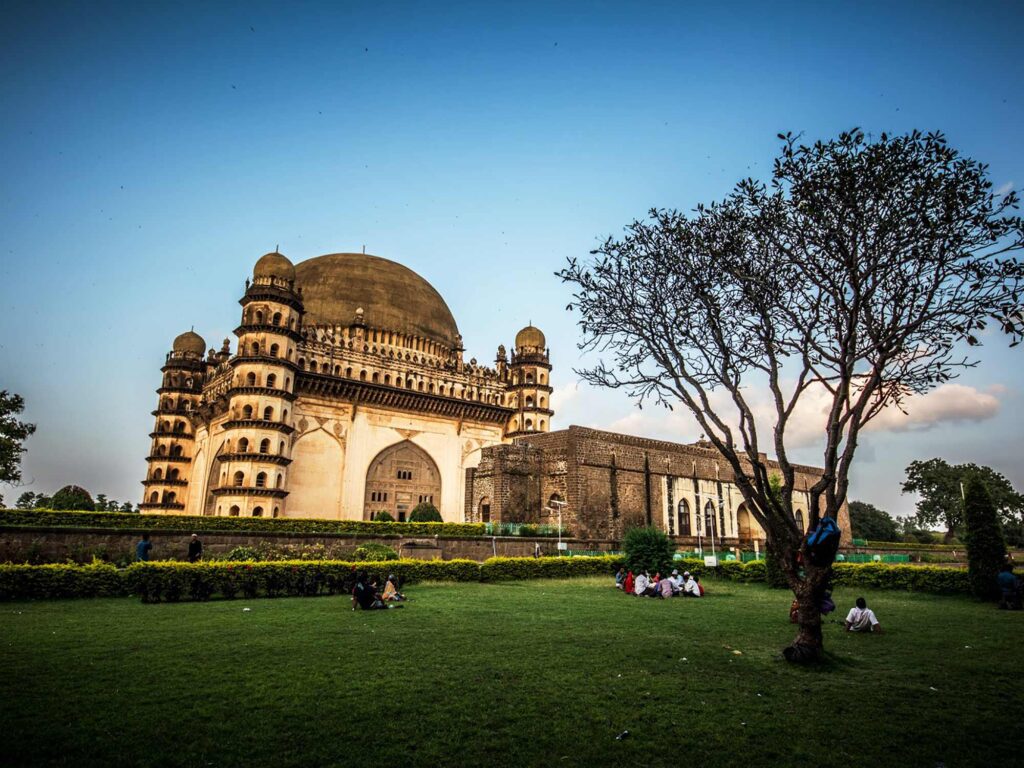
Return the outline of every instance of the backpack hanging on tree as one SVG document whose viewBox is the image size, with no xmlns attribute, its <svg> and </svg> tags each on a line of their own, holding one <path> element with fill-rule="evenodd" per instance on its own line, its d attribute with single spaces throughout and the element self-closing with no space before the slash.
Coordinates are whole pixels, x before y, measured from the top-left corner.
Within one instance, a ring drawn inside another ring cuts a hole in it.
<svg viewBox="0 0 1024 768">
<path fill-rule="evenodd" d="M 811 564 L 820 567 L 824 567 L 832 563 L 838 550 L 841 532 L 835 520 L 830 517 L 823 517 L 815 528 L 807 533 L 807 547 Z"/>
</svg>

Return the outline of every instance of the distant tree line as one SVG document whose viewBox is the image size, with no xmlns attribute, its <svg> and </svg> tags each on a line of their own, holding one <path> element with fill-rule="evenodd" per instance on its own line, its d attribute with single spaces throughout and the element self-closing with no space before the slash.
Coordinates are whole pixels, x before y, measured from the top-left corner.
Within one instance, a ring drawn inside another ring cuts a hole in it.
<svg viewBox="0 0 1024 768">
<path fill-rule="evenodd" d="M 43 493 L 25 492 L 20 495 L 15 505 L 16 509 L 44 509 L 131 513 L 139 511 L 138 506 L 128 502 L 122 503 L 114 499 L 109 499 L 103 494 L 97 494 L 95 501 L 86 489 L 73 485 L 68 485 L 59 490 L 51 496 Z"/>
</svg>

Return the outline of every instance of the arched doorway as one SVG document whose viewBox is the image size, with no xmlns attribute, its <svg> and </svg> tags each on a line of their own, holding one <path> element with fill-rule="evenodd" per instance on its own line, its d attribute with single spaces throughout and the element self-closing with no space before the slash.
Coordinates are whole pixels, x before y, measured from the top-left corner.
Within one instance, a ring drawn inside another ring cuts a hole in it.
<svg viewBox="0 0 1024 768">
<path fill-rule="evenodd" d="M 441 480 L 439 471 L 435 463 L 423 449 L 408 441 L 404 441 L 381 451 L 371 463 L 367 472 L 364 502 L 364 519 L 369 520 L 385 510 L 397 521 L 404 522 L 415 507 L 422 502 L 430 502 L 440 510 L 441 490 Z"/>
<path fill-rule="evenodd" d="M 745 502 L 740 505 L 737 511 L 737 518 L 738 538 L 744 542 L 754 539 L 756 532 L 752 524 L 752 517 Z"/>
<path fill-rule="evenodd" d="M 480 499 L 479 506 L 479 522 L 488 523 L 490 522 L 490 499 L 487 495 Z"/>
<path fill-rule="evenodd" d="M 803 510 L 797 509 L 794 513 L 794 518 L 797 525 L 802 534 L 805 530 L 805 518 Z"/>
<path fill-rule="evenodd" d="M 704 515 L 704 536 L 715 539 L 720 538 L 720 532 L 717 524 L 714 504 L 710 500 L 705 504 Z"/>
</svg>

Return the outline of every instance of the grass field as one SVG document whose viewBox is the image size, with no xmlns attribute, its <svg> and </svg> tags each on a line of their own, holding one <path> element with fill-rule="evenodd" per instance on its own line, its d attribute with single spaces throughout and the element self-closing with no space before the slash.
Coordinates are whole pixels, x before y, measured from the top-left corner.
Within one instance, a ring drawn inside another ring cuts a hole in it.
<svg viewBox="0 0 1024 768">
<path fill-rule="evenodd" d="M 598 580 L 541 582 L 413 585 L 405 610 L 352 613 L 347 598 L 317 598 L 146 605 L 127 598 L 0 605 L 0 754 L 5 765 L 472 765 L 639 766 L 864 765 L 955 766 L 1017 763 L 1022 750 L 1020 648 L 1024 614 L 1002 612 L 966 599 L 890 592 L 865 593 L 887 632 L 878 636 L 846 635 L 836 623 L 825 627 L 829 660 L 816 671 L 793 667 L 780 660 L 779 650 L 792 638 L 787 594 L 758 586 L 709 581 L 709 596 L 701 601 L 630 599 Z M 843 614 L 858 594 L 840 590 L 835 596 Z"/>
</svg>

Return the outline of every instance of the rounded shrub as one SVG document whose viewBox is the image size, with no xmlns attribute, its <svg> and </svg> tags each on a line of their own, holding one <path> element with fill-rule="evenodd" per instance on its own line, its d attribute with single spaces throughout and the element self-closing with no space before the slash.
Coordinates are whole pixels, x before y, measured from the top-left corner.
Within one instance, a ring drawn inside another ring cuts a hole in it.
<svg viewBox="0 0 1024 768">
<path fill-rule="evenodd" d="M 373 543 L 366 543 L 356 548 L 353 553 L 353 560 L 360 561 L 378 562 L 399 559 L 398 553 L 392 548 L 385 545 Z"/>
<path fill-rule="evenodd" d="M 85 510 L 92 511 L 95 507 L 95 503 L 87 490 L 78 486 L 73 485 L 69 485 L 62 488 L 53 495 L 50 507 L 55 510 Z"/>
<path fill-rule="evenodd" d="M 440 513 L 434 505 L 429 502 L 422 502 L 415 507 L 409 517 L 409 522 L 414 523 L 433 522 L 442 523 L 443 519 Z"/>
<path fill-rule="evenodd" d="M 372 519 L 376 522 L 395 522 L 395 518 L 386 510 L 382 510 L 377 513 Z"/>
<path fill-rule="evenodd" d="M 626 567 L 635 573 L 646 570 L 653 574 L 659 571 L 663 574 L 669 573 L 673 566 L 674 546 L 665 533 L 653 527 L 637 528 L 628 529 L 623 541 L 623 548 L 625 555 Z"/>
</svg>

